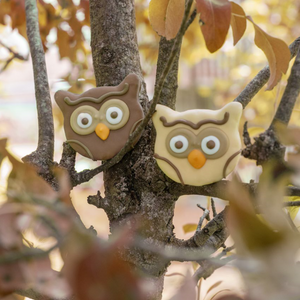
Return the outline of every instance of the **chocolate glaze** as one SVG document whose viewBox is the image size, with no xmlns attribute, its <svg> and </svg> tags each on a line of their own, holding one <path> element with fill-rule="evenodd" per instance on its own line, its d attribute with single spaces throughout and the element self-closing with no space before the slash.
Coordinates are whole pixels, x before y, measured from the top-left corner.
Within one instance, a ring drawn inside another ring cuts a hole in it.
<svg viewBox="0 0 300 300">
<path fill-rule="evenodd" d="M 224 116 L 223 120 L 218 120 L 208 119 L 200 121 L 196 124 L 188 120 L 183 119 L 179 119 L 171 122 L 167 122 L 166 118 L 163 116 L 160 117 L 160 121 L 162 122 L 164 127 L 171 127 L 177 124 L 183 124 L 189 126 L 194 129 L 199 129 L 202 125 L 209 124 L 223 125 L 224 124 L 228 121 L 230 115 L 227 111 L 224 115 Z"/>
<path fill-rule="evenodd" d="M 162 160 L 166 162 L 173 168 L 177 175 L 182 185 L 184 185 L 184 182 L 180 172 L 178 169 L 170 160 L 155 153 L 154 156 L 154 158 Z"/>
<path fill-rule="evenodd" d="M 124 84 L 124 88 L 123 90 L 118 92 L 118 91 L 109 92 L 105 94 L 98 98 L 89 97 L 85 97 L 79 98 L 75 100 L 71 101 L 72 100 L 68 97 L 65 97 L 64 99 L 65 103 L 71 106 L 73 106 L 79 104 L 83 102 L 88 101 L 95 103 L 100 103 L 104 100 L 109 97 L 115 96 L 119 96 L 123 95 L 127 93 L 129 89 L 129 84 L 127 83 Z"/>
<path fill-rule="evenodd" d="M 238 151 L 231 155 L 226 162 L 223 169 L 223 178 L 227 177 L 226 176 L 226 170 L 230 162 L 239 154 L 240 154 L 241 150 L 238 150 Z"/>
<path fill-rule="evenodd" d="M 94 160 L 93 156 L 90 150 L 82 143 L 76 140 L 67 140 L 66 142 L 70 144 L 74 143 L 78 145 L 84 149 L 86 153 L 89 157 L 90 158 L 93 160 Z M 72 148 L 72 145 L 71 146 Z"/>
</svg>

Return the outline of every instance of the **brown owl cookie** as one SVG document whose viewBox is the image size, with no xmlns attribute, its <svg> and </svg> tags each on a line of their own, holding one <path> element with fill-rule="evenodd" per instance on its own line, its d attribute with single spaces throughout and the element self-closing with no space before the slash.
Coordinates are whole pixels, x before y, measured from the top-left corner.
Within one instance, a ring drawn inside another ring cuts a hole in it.
<svg viewBox="0 0 300 300">
<path fill-rule="evenodd" d="M 115 156 L 122 148 L 128 139 L 130 134 L 144 117 L 143 112 L 138 100 L 140 85 L 139 78 L 134 74 L 129 74 L 119 85 L 114 87 L 108 86 L 93 88 L 79 95 L 64 91 L 57 91 L 54 97 L 64 116 L 64 128 L 67 140 L 73 149 L 82 155 L 90 158 L 94 160 L 106 160 Z"/>
</svg>

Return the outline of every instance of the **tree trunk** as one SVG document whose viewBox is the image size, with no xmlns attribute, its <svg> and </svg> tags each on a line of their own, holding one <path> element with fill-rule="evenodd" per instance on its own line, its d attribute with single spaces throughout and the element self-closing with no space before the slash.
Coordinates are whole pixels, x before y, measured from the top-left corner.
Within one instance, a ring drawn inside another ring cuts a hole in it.
<svg viewBox="0 0 300 300">
<path fill-rule="evenodd" d="M 163 174 L 159 170 L 153 157 L 154 133 L 152 122 L 145 130 L 140 140 L 132 151 L 125 155 L 121 162 L 104 172 L 105 198 L 102 205 L 109 218 L 111 232 L 128 224 L 139 228 L 139 234 L 145 242 L 152 245 L 154 241 L 168 244 L 173 237 L 173 219 L 175 202 L 178 198 L 168 193 L 168 182 Z M 97 86 L 110 85 L 117 85 L 130 73 L 136 73 L 142 79 L 135 25 L 134 0 L 125 0 L 121 1 L 91 0 L 90 5 L 91 14 L 92 48 L 93 60 Z M 160 299 L 163 287 L 163 280 L 169 261 L 163 261 L 160 256 L 138 248 L 123 249 L 121 254 L 123 258 L 138 269 L 143 271 L 147 276 L 154 289 L 147 299 Z M 141 105 L 145 108 L 148 100 L 144 82 L 140 94 Z"/>
</svg>

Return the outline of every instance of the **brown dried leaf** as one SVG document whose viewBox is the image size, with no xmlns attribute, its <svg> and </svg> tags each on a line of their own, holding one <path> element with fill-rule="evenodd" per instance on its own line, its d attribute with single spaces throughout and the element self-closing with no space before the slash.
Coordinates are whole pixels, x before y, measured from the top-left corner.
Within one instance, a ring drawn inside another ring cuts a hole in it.
<svg viewBox="0 0 300 300">
<path fill-rule="evenodd" d="M 229 187 L 230 197 L 230 205 L 227 218 L 228 227 L 233 238 L 238 252 L 243 252 L 247 251 L 254 252 L 261 251 L 266 248 L 277 244 L 283 241 L 284 235 L 282 232 L 275 232 L 260 220 L 255 213 L 248 193 L 242 185 L 236 181 L 233 181 Z"/>
<path fill-rule="evenodd" d="M 56 44 L 58 45 L 60 56 L 60 58 L 69 57 L 70 53 L 70 38 L 69 34 L 65 31 L 58 28 L 57 31 L 57 39 Z"/>
<path fill-rule="evenodd" d="M 270 72 L 270 77 L 267 86 L 267 90 L 272 90 L 277 84 L 281 78 L 282 74 L 286 74 L 288 68 L 291 55 L 289 48 L 285 42 L 277 38 L 272 37 L 265 32 L 258 26 L 254 22 L 250 16 L 247 16 L 247 19 L 253 24 L 255 31 L 255 43 L 265 54 L 267 58 L 269 64 Z"/>
<path fill-rule="evenodd" d="M 212 53 L 216 51 L 221 48 L 224 43 L 229 29 L 231 18 L 231 3 L 227 0 L 196 0 L 197 12 L 200 13 L 200 17 L 202 22 L 201 30 L 204 37 L 207 49 Z"/>
<path fill-rule="evenodd" d="M 130 266 L 117 256 L 117 249 L 112 249 L 110 246 L 105 248 L 96 242 L 92 244 L 78 260 L 74 260 L 68 263 L 67 266 L 70 270 L 66 270 L 66 275 L 70 285 L 78 300 L 88 300 L 111 299 L 126 300 L 130 299 L 135 300 L 140 300 L 145 299 L 141 292 L 138 280 Z"/>
<path fill-rule="evenodd" d="M 13 263 L 1 264 L 0 267 L 0 295 L 1 297 L 10 294 L 15 291 L 19 289 L 24 289 L 26 286 L 26 281 L 25 274 L 26 266 L 25 262 L 22 262 L 18 261 Z M 3 254 L 2 250 L 1 252 L 0 250 L 1 255 Z"/>
<path fill-rule="evenodd" d="M 246 29 L 247 23 L 246 19 L 246 15 L 242 7 L 239 5 L 233 2 L 230 2 L 231 6 L 231 25 L 233 34 L 234 44 L 235 46 L 244 34 Z"/>
<path fill-rule="evenodd" d="M 149 7 L 149 16 L 150 22 L 153 28 L 159 35 L 164 36 L 168 40 L 175 38 L 180 28 L 182 21 L 184 13 L 185 7 L 185 0 L 151 0 Z"/>
<path fill-rule="evenodd" d="M 61 275 L 61 274 L 55 271 L 51 267 L 51 262 L 48 256 L 41 258 L 37 258 L 32 260 L 28 262 L 26 271 L 27 279 L 30 279 L 31 287 L 36 291 L 40 293 L 53 299 L 67 299 L 70 295 L 70 289 L 65 279 Z"/>
<path fill-rule="evenodd" d="M 22 210 L 19 208 L 16 209 L 15 205 L 11 203 L 5 203 L 1 206 L 0 211 L 0 245 L 6 249 L 10 249 L 12 248 L 17 249 L 21 248 L 23 244 L 22 241 L 22 235 L 20 229 L 19 229 L 17 224 L 18 220 L 18 215 Z"/>
</svg>

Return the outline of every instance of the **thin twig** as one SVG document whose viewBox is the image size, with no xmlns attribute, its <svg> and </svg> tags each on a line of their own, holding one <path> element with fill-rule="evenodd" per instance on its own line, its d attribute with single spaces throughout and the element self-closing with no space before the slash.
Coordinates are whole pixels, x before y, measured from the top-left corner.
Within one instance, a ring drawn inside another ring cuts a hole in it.
<svg viewBox="0 0 300 300">
<path fill-rule="evenodd" d="M 126 143 L 119 153 L 111 159 L 100 166 L 92 170 L 85 170 L 77 174 L 75 179 L 75 183 L 78 184 L 88 181 L 96 175 L 103 171 L 108 169 L 114 165 L 120 162 L 124 155 L 131 150 L 134 146 L 134 142 L 140 135 L 150 120 L 155 111 L 155 107 L 159 100 L 165 80 L 171 68 L 175 58 L 178 52 L 177 51 L 178 47 L 181 43 L 182 39 L 185 29 L 186 24 L 193 1 L 194 0 L 189 0 L 185 10 L 185 14 L 179 31 L 176 38 L 174 40 L 173 49 L 163 72 L 155 87 L 154 96 L 151 104 L 148 111 L 143 120 L 136 129 L 129 137 Z"/>
<path fill-rule="evenodd" d="M 255 77 L 244 89 L 234 101 L 236 102 L 240 102 L 243 106 L 244 108 L 248 105 L 251 100 L 267 82 L 270 76 L 270 73 L 269 66 L 265 66 Z M 298 51 L 300 44 L 300 38 L 297 38 L 289 47 L 291 54 L 291 59 L 295 56 Z"/>
<path fill-rule="evenodd" d="M 25 0 L 26 20 L 27 34 L 29 42 L 34 74 L 35 94 L 37 106 L 38 120 L 39 134 L 37 150 L 29 156 L 23 159 L 37 165 L 45 164 L 45 159 L 48 163 L 53 161 L 54 143 L 54 130 L 52 109 L 51 100 L 49 89 L 45 58 L 44 52 L 40 35 L 39 29 L 37 4 L 35 0 Z"/>
<path fill-rule="evenodd" d="M 207 278 L 212 275 L 214 271 L 223 266 L 234 260 L 236 258 L 234 256 L 230 256 L 213 262 L 211 261 L 207 261 L 205 265 L 206 266 L 200 267 L 198 268 L 193 276 L 194 279 L 196 283 L 202 278 L 206 279 Z"/>
<path fill-rule="evenodd" d="M 194 10 L 190 16 L 189 20 L 187 21 L 185 31 L 187 31 L 189 27 L 193 22 L 195 19 L 197 15 L 197 11 L 195 8 Z"/>
<path fill-rule="evenodd" d="M 201 205 L 197 204 L 197 208 L 198 207 L 203 210 L 203 214 L 200 219 L 198 223 L 198 225 L 196 231 L 197 232 L 201 231 L 202 226 L 205 219 L 208 219 L 206 220 L 210 221 L 209 213 L 211 212 L 209 210 L 202 207 Z"/>
<path fill-rule="evenodd" d="M 6 45 L 2 42 L 0 40 L 0 45 L 8 50 L 12 55 L 5 63 L 3 67 L 1 68 L 0 73 L 1 74 L 9 65 L 14 59 L 18 59 L 23 61 L 27 61 L 29 57 L 22 56 L 22 55 L 16 52 L 12 49 Z"/>
<path fill-rule="evenodd" d="M 35 259 L 49 255 L 49 253 L 60 246 L 61 242 L 58 242 L 47 250 L 42 250 L 38 248 L 26 248 L 25 250 L 21 251 L 12 251 L 1 255 L 0 258 L 0 265 L 2 265 L 17 262 L 15 261 L 26 260 L 33 258 Z"/>
<path fill-rule="evenodd" d="M 217 213 L 215 205 L 215 202 L 213 198 L 211 198 L 211 206 L 213 214 L 213 218 L 214 217 L 218 214 Z"/>
<path fill-rule="evenodd" d="M 225 180 L 223 180 L 209 185 L 201 186 L 196 186 L 182 185 L 178 183 L 172 182 L 170 185 L 169 189 L 172 194 L 177 197 L 184 195 L 200 195 L 214 197 L 219 198 L 225 200 L 230 200 L 230 195 L 228 192 L 228 185 L 232 182 Z M 286 191 L 285 196 L 300 196 L 300 187 L 291 186 L 286 187 Z M 242 183 L 242 185 L 251 195 L 255 195 L 258 185 L 257 183 Z"/>
</svg>

